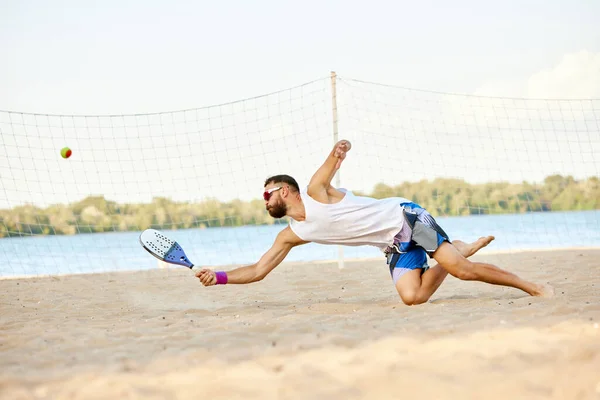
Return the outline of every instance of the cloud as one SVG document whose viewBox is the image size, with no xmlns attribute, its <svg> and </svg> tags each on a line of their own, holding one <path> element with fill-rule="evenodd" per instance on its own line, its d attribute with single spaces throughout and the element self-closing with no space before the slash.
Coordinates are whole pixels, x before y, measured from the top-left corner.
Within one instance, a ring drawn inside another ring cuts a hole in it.
<svg viewBox="0 0 600 400">
<path fill-rule="evenodd" d="M 600 98 L 600 53 L 593 53 L 585 50 L 574 53 L 565 54 L 560 62 L 554 66 L 538 71 L 525 80 L 502 80 L 487 82 L 476 90 L 473 94 L 487 96 L 537 98 L 558 99 L 575 99 Z"/>
</svg>

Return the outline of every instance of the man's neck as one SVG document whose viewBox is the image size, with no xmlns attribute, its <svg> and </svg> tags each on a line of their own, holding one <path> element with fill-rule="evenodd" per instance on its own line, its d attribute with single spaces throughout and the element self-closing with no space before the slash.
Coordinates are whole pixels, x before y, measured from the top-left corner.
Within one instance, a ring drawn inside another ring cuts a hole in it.
<svg viewBox="0 0 600 400">
<path fill-rule="evenodd" d="M 303 203 L 301 199 L 299 199 L 299 200 L 290 205 L 287 210 L 286 215 L 290 217 L 296 221 L 300 222 L 305 220 L 305 208 Z"/>
</svg>

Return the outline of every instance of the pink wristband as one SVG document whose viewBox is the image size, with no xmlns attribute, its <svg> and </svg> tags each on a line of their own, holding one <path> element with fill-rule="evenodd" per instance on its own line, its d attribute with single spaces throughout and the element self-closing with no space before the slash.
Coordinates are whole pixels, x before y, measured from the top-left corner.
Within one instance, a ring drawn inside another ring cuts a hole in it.
<svg viewBox="0 0 600 400">
<path fill-rule="evenodd" d="M 215 273 L 217 281 L 216 284 L 218 285 L 223 284 L 227 284 L 228 280 L 228 278 L 226 272 L 222 271 L 219 271 Z"/>
</svg>

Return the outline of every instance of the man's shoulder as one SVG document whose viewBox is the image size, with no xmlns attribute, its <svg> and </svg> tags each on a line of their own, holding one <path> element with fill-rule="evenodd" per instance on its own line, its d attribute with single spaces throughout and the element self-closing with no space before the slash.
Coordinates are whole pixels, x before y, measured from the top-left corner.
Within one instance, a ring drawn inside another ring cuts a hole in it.
<svg viewBox="0 0 600 400">
<path fill-rule="evenodd" d="M 336 188 L 330 185 L 329 187 L 318 187 L 308 188 L 306 195 L 316 202 L 324 204 L 334 204 L 339 202 L 349 195 L 353 193 L 343 188 Z"/>
<path fill-rule="evenodd" d="M 305 191 L 305 195 L 318 202 L 328 204 L 329 202 L 329 188 L 323 185 L 319 184 L 311 184 L 313 185 L 308 185 Z"/>
<path fill-rule="evenodd" d="M 302 244 L 309 243 L 309 242 L 302 239 L 297 235 L 291 227 L 291 225 L 289 225 L 281 231 L 278 235 L 276 240 L 283 244 L 294 246 Z"/>
</svg>

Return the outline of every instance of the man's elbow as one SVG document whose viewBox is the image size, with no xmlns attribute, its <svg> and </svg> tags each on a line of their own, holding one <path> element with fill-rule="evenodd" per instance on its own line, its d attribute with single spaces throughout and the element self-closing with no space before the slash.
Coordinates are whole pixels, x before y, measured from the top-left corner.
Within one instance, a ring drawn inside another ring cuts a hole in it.
<svg viewBox="0 0 600 400">
<path fill-rule="evenodd" d="M 252 281 L 253 282 L 257 282 L 261 281 L 268 275 L 268 271 L 257 271 Z"/>
</svg>

